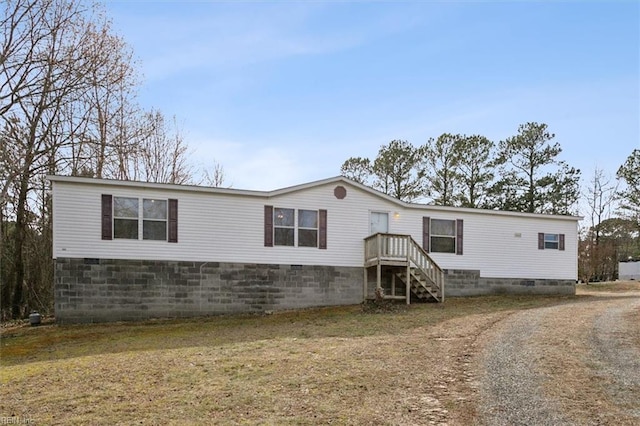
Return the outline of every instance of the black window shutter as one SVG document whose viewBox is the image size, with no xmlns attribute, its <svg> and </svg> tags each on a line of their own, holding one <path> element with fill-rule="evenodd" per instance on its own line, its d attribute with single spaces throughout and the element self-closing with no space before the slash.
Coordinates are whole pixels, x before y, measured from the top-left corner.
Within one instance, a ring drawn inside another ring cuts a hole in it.
<svg viewBox="0 0 640 426">
<path fill-rule="evenodd" d="M 538 233 L 538 249 L 543 250 L 544 250 L 544 233 Z"/>
<path fill-rule="evenodd" d="M 113 236 L 112 227 L 113 227 L 112 206 L 112 195 L 106 194 L 102 194 L 102 240 L 112 240 Z"/>
<path fill-rule="evenodd" d="M 559 250 L 564 251 L 565 249 L 565 234 L 559 234 Z"/>
<path fill-rule="evenodd" d="M 456 255 L 463 255 L 463 227 L 464 229 L 463 220 L 461 219 L 457 219 L 456 222 Z"/>
<path fill-rule="evenodd" d="M 264 247 L 273 247 L 273 206 L 264 205 Z"/>
<path fill-rule="evenodd" d="M 327 249 L 327 210 L 322 210 L 322 208 L 319 212 L 319 249 Z"/>
<path fill-rule="evenodd" d="M 178 199 L 168 199 L 168 242 L 173 243 L 178 243 Z"/>
<path fill-rule="evenodd" d="M 423 217 L 423 240 L 422 245 L 423 249 L 427 252 L 429 252 L 430 242 L 430 217 Z"/>
</svg>

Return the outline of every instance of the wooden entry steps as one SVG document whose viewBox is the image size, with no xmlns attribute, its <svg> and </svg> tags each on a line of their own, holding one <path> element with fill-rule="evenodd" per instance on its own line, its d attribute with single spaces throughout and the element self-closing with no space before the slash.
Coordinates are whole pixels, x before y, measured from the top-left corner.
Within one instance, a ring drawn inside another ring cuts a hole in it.
<svg viewBox="0 0 640 426">
<path fill-rule="evenodd" d="M 376 289 L 382 289 L 382 276 L 391 273 L 392 279 L 392 294 L 383 296 L 388 299 L 405 299 L 407 304 L 410 304 L 411 294 L 415 294 L 420 299 L 432 298 L 439 302 L 444 302 L 444 272 L 437 264 L 410 235 L 378 233 L 365 238 L 364 281 L 364 295 L 365 299 L 370 297 L 368 278 L 369 274 L 369 269 L 376 268 Z M 397 277 L 404 284 L 405 294 L 401 296 L 395 294 L 395 281 Z"/>
<path fill-rule="evenodd" d="M 429 279 L 423 276 L 418 268 L 412 267 L 410 269 L 410 290 L 420 299 L 427 299 L 432 298 L 441 302 L 442 296 L 442 292 L 432 285 Z M 406 284 L 406 274 L 396 273 L 396 277 Z"/>
</svg>

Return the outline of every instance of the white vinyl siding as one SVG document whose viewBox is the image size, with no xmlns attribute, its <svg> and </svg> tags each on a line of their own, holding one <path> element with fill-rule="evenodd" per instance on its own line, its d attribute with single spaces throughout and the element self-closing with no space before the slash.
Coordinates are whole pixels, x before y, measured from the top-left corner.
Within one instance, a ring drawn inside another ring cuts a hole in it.
<svg viewBox="0 0 640 426">
<path fill-rule="evenodd" d="M 479 269 L 482 277 L 508 278 L 575 279 L 577 275 L 577 220 L 551 216 L 507 214 L 498 212 L 466 209 L 445 209 L 426 206 L 407 206 L 352 185 L 344 180 L 276 194 L 256 193 L 205 192 L 183 187 L 171 186 L 166 189 L 144 186 L 75 182 L 60 180 L 53 183 L 54 215 L 54 257 L 184 260 L 188 261 L 351 266 L 359 267 L 363 265 L 364 238 L 370 235 L 371 212 L 388 212 L 388 232 L 411 235 L 420 244 L 422 240 L 422 219 L 428 217 L 449 220 L 464 219 L 464 256 L 453 256 L 448 253 L 429 253 L 445 269 Z M 170 244 L 165 241 L 116 239 L 108 241 L 101 240 L 101 193 L 143 199 L 178 199 L 178 244 Z M 264 205 L 312 211 L 327 210 L 327 250 L 302 250 L 295 246 L 264 247 Z M 566 250 L 538 250 L 538 236 L 540 232 L 566 235 Z M 347 187 L 347 196 L 341 200 L 334 196 L 335 185 Z"/>
<path fill-rule="evenodd" d="M 333 185 L 270 198 L 254 196 L 217 194 L 187 191 L 161 191 L 154 189 L 137 189 L 133 187 L 54 182 L 54 226 L 55 230 L 54 256 L 60 257 L 143 259 L 263 263 L 310 264 L 345 266 L 362 266 L 364 239 L 368 234 L 369 206 L 376 206 L 376 197 L 352 189 L 345 200 L 337 200 L 333 194 Z M 121 240 L 101 241 L 101 194 L 115 194 L 119 196 L 158 199 L 174 198 L 179 200 L 178 222 L 179 240 L 178 244 L 169 244 L 165 241 Z M 298 210 L 312 210 L 327 209 L 327 250 L 301 250 L 297 247 L 277 246 L 264 248 L 264 208 L 266 204 L 294 207 Z M 362 218 L 359 224 L 354 223 L 354 213 Z"/>
<path fill-rule="evenodd" d="M 560 219 L 522 216 L 494 215 L 488 212 L 475 213 L 449 212 L 426 213 L 419 210 L 405 212 L 394 232 L 411 234 L 417 242 L 422 241 L 422 227 L 417 227 L 423 216 L 435 216 L 439 218 L 464 219 L 464 256 L 453 256 L 449 253 L 430 253 L 431 257 L 444 269 L 471 269 L 480 270 L 482 277 L 508 278 L 519 277 L 523 278 L 568 279 L 577 279 L 577 222 Z M 566 235 L 566 251 L 538 250 L 538 233 L 543 230 Z"/>
</svg>

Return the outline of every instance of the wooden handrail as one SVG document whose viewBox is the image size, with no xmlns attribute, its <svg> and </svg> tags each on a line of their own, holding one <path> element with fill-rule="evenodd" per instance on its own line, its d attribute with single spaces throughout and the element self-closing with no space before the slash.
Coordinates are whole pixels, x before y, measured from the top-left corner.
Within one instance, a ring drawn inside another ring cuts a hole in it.
<svg viewBox="0 0 640 426">
<path fill-rule="evenodd" d="M 372 262 L 389 261 L 405 261 L 416 269 L 433 283 L 443 298 L 444 294 L 444 273 L 442 269 L 416 241 L 409 235 L 403 234 L 377 233 L 365 238 L 365 264 Z"/>
</svg>

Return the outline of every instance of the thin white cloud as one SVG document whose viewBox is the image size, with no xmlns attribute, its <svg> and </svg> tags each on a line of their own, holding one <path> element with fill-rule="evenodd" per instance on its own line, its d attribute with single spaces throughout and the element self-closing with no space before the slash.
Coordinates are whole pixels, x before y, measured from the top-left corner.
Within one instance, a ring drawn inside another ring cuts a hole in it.
<svg viewBox="0 0 640 426">
<path fill-rule="evenodd" d="M 137 52 L 144 52 L 141 58 L 148 84 L 193 70 L 200 72 L 223 72 L 246 66 L 293 56 L 325 54 L 347 50 L 389 33 L 406 30 L 417 23 L 417 17 L 395 14 L 382 15 L 368 21 L 355 20 L 331 29 L 312 29 L 315 15 L 331 5 L 314 3 L 261 4 L 189 4 L 193 9 L 202 10 L 201 16 L 185 15 L 168 16 L 154 13 L 138 14 L 121 12 L 118 19 L 125 33 L 125 38 L 133 44 Z"/>
</svg>

